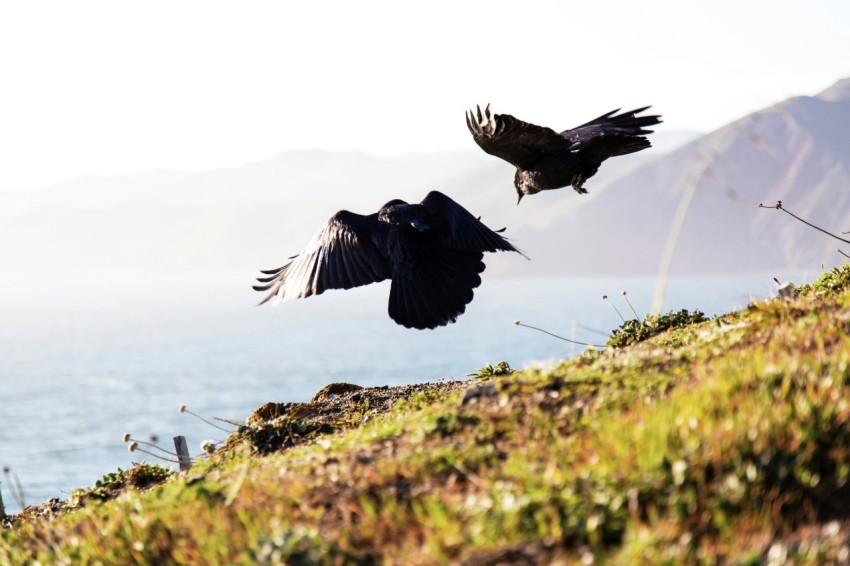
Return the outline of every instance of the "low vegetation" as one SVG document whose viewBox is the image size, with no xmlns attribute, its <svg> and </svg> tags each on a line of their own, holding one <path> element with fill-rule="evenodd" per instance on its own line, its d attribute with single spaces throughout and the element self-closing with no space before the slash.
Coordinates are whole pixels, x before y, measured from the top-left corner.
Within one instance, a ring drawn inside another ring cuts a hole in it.
<svg viewBox="0 0 850 566">
<path fill-rule="evenodd" d="M 679 311 L 674 311 L 661 315 L 648 314 L 643 321 L 635 319 L 624 321 L 620 328 L 614 330 L 606 345 L 617 348 L 627 346 L 639 342 L 673 328 L 685 327 L 708 320 L 700 310 L 692 313 L 684 309 Z"/>
<path fill-rule="evenodd" d="M 796 297 L 752 303 L 745 309 L 706 321 L 701 313 L 671 313 L 665 321 L 645 321 L 654 331 L 620 329 L 622 344 L 585 353 L 552 367 L 512 371 L 506 362 L 481 368 L 470 381 L 368 389 L 336 384 L 309 403 L 273 403 L 258 409 L 218 452 L 182 473 L 155 473 L 144 463 L 146 483 L 129 481 L 124 470 L 79 493 L 75 505 L 33 508 L 7 520 L 0 539 L 0 563 L 103 563 L 368 564 L 608 562 L 617 563 L 832 563 L 850 560 L 850 296 L 850 265 L 846 264 L 797 289 Z"/>
</svg>

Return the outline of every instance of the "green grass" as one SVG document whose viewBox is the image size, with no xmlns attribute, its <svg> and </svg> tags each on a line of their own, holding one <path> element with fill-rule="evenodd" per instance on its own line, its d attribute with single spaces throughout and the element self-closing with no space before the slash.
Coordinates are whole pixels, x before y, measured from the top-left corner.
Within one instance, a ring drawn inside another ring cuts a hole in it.
<svg viewBox="0 0 850 566">
<path fill-rule="evenodd" d="M 182 474 L 165 474 L 148 483 L 125 481 L 122 470 L 81 493 L 77 504 L 50 514 L 24 513 L 0 534 L 0 563 L 75 563 L 421 563 L 574 560 L 590 558 L 610 563 L 761 563 L 768 554 L 810 564 L 838 561 L 849 551 L 850 452 L 850 265 L 845 265 L 800 288 L 794 300 L 768 300 L 711 320 L 674 312 L 675 324 L 627 345 L 586 352 L 557 366 L 508 372 L 509 364 L 482 367 L 469 386 L 490 388 L 487 394 L 464 396 L 464 390 L 423 389 L 379 411 L 362 389 L 330 421 L 306 411 L 241 429 L 217 454 Z"/>
</svg>

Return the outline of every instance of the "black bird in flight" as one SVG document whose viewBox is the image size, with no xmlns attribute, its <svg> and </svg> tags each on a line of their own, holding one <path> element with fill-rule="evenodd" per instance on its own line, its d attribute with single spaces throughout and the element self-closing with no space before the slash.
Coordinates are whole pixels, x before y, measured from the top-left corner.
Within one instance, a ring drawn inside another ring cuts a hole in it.
<svg viewBox="0 0 850 566">
<path fill-rule="evenodd" d="M 514 182 L 518 196 L 518 204 L 525 195 L 535 194 L 543 190 L 557 189 L 570 185 L 579 193 L 588 193 L 583 187 L 584 182 L 596 173 L 602 162 L 607 158 L 635 152 L 650 147 L 650 143 L 643 135 L 653 132 L 644 128 L 661 123 L 659 115 L 638 116 L 646 107 L 619 114 L 617 109 L 575 128 L 558 133 L 551 129 L 524 122 L 510 115 L 490 113 L 489 103 L 482 113 L 480 106 L 466 113 L 467 125 L 478 145 L 486 152 L 501 158 L 516 166 Z"/>
<path fill-rule="evenodd" d="M 398 199 L 386 203 L 377 213 L 362 215 L 343 210 L 335 214 L 299 255 L 282 267 L 262 272 L 267 277 L 259 277 L 255 290 L 270 292 L 260 305 L 272 299 L 278 302 L 318 295 L 329 289 L 346 289 L 391 279 L 388 314 L 397 324 L 416 329 L 434 328 L 454 322 L 473 298 L 473 290 L 482 283 L 479 274 L 484 271 L 483 252 L 514 251 L 524 255 L 500 235 L 488 228 L 454 200 L 439 192 L 431 191 L 420 204 L 410 204 Z"/>
</svg>

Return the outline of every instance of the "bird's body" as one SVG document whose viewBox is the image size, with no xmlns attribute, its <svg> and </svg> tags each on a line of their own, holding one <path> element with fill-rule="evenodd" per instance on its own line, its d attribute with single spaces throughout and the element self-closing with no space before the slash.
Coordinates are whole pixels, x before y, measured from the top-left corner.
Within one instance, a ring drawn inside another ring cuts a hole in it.
<svg viewBox="0 0 850 566">
<path fill-rule="evenodd" d="M 517 167 L 514 182 L 519 201 L 526 195 L 571 186 L 579 193 L 587 193 L 583 183 L 596 173 L 602 162 L 609 157 L 628 154 L 650 147 L 650 143 L 643 135 L 653 132 L 644 128 L 660 123 L 660 116 L 637 116 L 649 107 L 618 114 L 619 109 L 608 113 L 575 128 L 558 133 L 551 129 L 524 122 L 510 115 L 490 113 L 489 104 L 482 113 L 480 107 L 466 114 L 467 125 L 476 142 L 486 152 L 505 160 Z"/>
<path fill-rule="evenodd" d="M 521 185 L 527 187 L 525 194 L 532 194 L 544 190 L 556 189 L 575 184 L 580 185 L 583 181 L 578 179 L 584 169 L 581 160 L 577 155 L 570 153 L 555 155 L 547 155 L 542 157 L 529 165 L 527 169 L 517 168 L 515 175 L 515 185 Z M 582 188 L 579 192 L 587 192 Z"/>
<path fill-rule="evenodd" d="M 347 289 L 388 279 L 392 281 L 388 308 L 390 317 L 401 325 L 414 328 L 433 328 L 454 322 L 473 298 L 473 291 L 481 282 L 479 274 L 484 270 L 483 252 L 518 251 L 507 240 L 488 228 L 452 199 L 436 191 L 431 191 L 419 205 L 397 200 L 389 201 L 376 213 L 364 215 L 343 211 L 336 213 L 312 240 L 304 251 L 283 267 L 262 272 L 268 276 L 257 279 L 263 284 L 253 287 L 259 291 L 270 291 L 263 303 L 270 300 L 285 301 L 321 294 L 328 289 Z"/>
</svg>

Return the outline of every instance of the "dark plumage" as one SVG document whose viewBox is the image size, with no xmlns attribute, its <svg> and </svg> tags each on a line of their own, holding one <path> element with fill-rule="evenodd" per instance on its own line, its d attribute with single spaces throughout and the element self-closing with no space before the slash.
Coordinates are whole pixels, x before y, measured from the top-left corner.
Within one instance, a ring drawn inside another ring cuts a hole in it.
<svg viewBox="0 0 850 566">
<path fill-rule="evenodd" d="M 507 161 L 517 167 L 514 181 L 519 203 L 523 196 L 570 185 L 579 193 L 587 193 L 583 186 L 584 182 L 596 173 L 602 162 L 610 157 L 632 153 L 650 147 L 650 143 L 643 135 L 653 132 L 644 128 L 661 123 L 659 115 L 636 116 L 649 106 L 616 115 L 619 108 L 578 127 L 558 133 L 551 129 L 524 122 L 508 114 L 490 114 L 489 103 L 482 113 L 480 107 L 466 113 L 467 125 L 475 140 L 484 151 Z"/>
<path fill-rule="evenodd" d="M 452 199 L 436 191 L 431 191 L 420 204 L 409 204 L 401 200 L 391 200 L 376 213 L 364 216 L 343 210 L 335 214 L 302 252 L 281 268 L 261 272 L 268 276 L 257 278 L 263 284 L 253 287 L 259 291 L 271 291 L 261 304 L 273 299 L 285 301 L 321 294 L 328 289 L 347 289 L 388 279 L 392 280 L 388 308 L 390 317 L 399 324 L 418 329 L 433 328 L 454 322 L 473 298 L 473 291 L 481 282 L 479 274 L 484 270 L 483 252 L 508 251 L 520 252 L 501 236 L 488 228 Z"/>
</svg>

